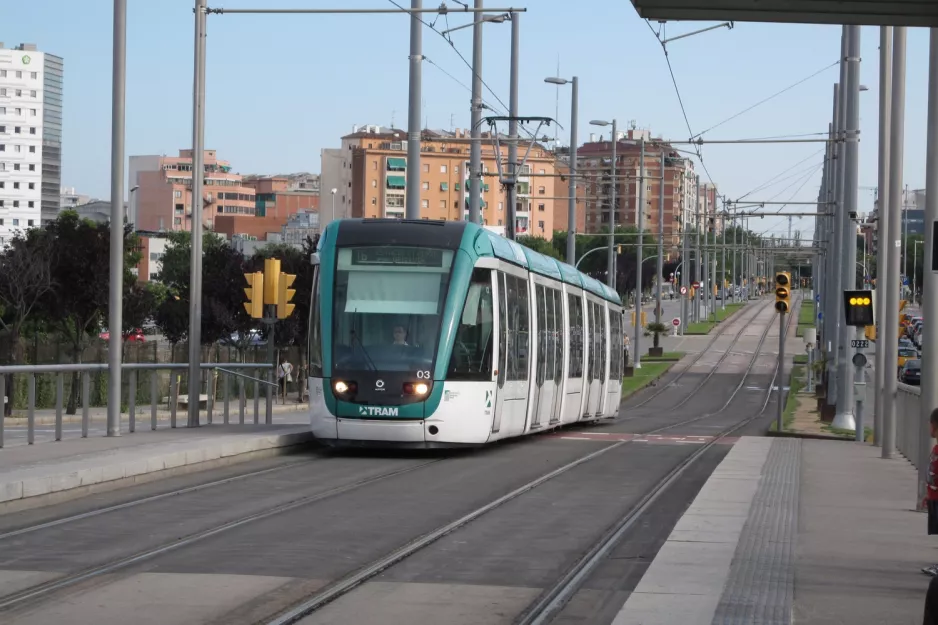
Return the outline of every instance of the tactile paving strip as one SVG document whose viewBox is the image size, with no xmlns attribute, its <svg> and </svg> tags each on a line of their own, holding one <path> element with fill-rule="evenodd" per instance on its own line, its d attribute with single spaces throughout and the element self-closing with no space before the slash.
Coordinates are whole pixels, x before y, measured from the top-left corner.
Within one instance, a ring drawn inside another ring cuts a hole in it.
<svg viewBox="0 0 938 625">
<path fill-rule="evenodd" d="M 762 476 L 734 555 L 729 576 L 712 622 L 713 625 L 790 625 L 793 600 L 795 553 L 800 485 L 801 441 L 794 439 L 775 439 L 763 469 Z"/>
</svg>

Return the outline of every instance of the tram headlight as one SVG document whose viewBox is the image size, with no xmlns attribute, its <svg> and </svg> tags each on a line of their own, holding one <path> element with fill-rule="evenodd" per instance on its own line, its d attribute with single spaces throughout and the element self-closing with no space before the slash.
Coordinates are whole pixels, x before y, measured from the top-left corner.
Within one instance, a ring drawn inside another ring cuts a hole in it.
<svg viewBox="0 0 938 625">
<path fill-rule="evenodd" d="M 408 382 L 403 385 L 403 390 L 404 394 L 422 396 L 426 395 L 429 391 L 429 385 L 423 382 L 411 383 L 413 382 Z"/>
<path fill-rule="evenodd" d="M 353 382 L 347 382 L 340 380 L 334 381 L 333 387 L 336 393 L 341 394 L 347 394 L 356 392 L 357 385 Z"/>
</svg>

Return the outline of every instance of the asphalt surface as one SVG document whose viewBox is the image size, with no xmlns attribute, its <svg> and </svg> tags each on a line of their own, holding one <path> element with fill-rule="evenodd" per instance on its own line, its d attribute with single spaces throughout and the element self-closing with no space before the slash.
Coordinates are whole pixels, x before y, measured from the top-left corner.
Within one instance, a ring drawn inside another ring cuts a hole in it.
<svg viewBox="0 0 938 625">
<path fill-rule="evenodd" d="M 667 475 L 710 439 L 753 417 L 757 417 L 731 436 L 764 433 L 774 413 L 772 402 L 762 411 L 775 361 L 777 319 L 767 301 L 754 302 L 733 318 L 692 365 L 678 369 L 624 404 L 618 419 L 463 452 L 406 453 L 340 453 L 315 450 L 157 482 L 0 518 L 0 622 L 93 624 L 258 623 L 416 539 L 548 473 L 600 450 L 606 451 L 521 494 L 440 538 L 300 621 L 304 623 L 510 623 Z M 560 623 L 610 623 L 675 524 L 735 439 L 709 447 L 690 471 L 646 512 L 556 619 Z M 39 584 L 61 581 L 115 562 L 121 566 L 3 609 L 3 601 Z M 12 535 L 13 531 L 88 513 L 86 517 Z M 99 510 L 179 490 L 184 492 L 95 514 Z"/>
</svg>

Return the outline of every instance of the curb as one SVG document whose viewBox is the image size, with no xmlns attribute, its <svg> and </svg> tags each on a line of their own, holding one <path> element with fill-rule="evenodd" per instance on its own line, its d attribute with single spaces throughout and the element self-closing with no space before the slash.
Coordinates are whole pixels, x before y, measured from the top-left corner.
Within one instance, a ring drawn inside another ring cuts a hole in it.
<svg viewBox="0 0 938 625">
<path fill-rule="evenodd" d="M 182 445 L 183 449 L 172 450 L 162 449 L 152 450 L 149 455 L 144 448 L 135 449 L 132 454 L 107 453 L 82 456 L 66 460 L 45 475 L 29 476 L 36 471 L 34 466 L 9 472 L 0 484 L 0 512 L 12 511 L 10 507 L 21 509 L 47 504 L 50 497 L 60 501 L 76 498 L 88 494 L 136 484 L 195 470 L 203 470 L 275 453 L 287 453 L 287 448 L 308 444 L 315 440 L 310 430 L 300 427 L 281 433 L 253 435 L 247 433 L 200 441 L 202 447 L 197 444 Z"/>
<path fill-rule="evenodd" d="M 852 442 L 856 442 L 854 438 L 850 438 L 833 435 L 809 433 L 804 433 L 788 431 L 784 431 L 780 433 L 774 430 L 769 430 L 766 435 L 769 437 L 792 438 L 814 440 L 826 440 Z"/>
<path fill-rule="evenodd" d="M 13 415 L 2 419 L 4 427 L 22 427 L 28 424 L 28 416 Z M 275 405 L 272 415 L 288 415 L 294 413 L 303 413 L 309 409 L 308 404 L 295 404 L 296 408 L 278 410 Z M 53 425 L 57 422 L 55 416 L 37 416 L 34 421 L 35 425 Z M 138 426 L 142 423 L 148 423 L 152 414 L 148 411 L 139 410 L 136 415 L 136 419 Z M 63 415 L 62 424 L 79 424 L 83 421 L 81 415 Z M 106 423 L 107 415 L 89 415 L 89 424 L 99 423 Z M 157 419 L 171 419 L 171 412 L 166 410 L 157 410 Z M 223 413 L 219 410 L 213 416 L 213 423 L 223 423 Z M 253 416 L 253 410 L 249 401 L 245 409 L 245 417 L 247 421 L 249 410 Z M 178 410 L 177 419 L 186 419 L 186 414 L 185 410 Z M 129 420 L 129 413 L 121 413 L 121 419 L 123 423 Z M 237 420 L 237 410 L 229 413 L 229 419 Z"/>
</svg>

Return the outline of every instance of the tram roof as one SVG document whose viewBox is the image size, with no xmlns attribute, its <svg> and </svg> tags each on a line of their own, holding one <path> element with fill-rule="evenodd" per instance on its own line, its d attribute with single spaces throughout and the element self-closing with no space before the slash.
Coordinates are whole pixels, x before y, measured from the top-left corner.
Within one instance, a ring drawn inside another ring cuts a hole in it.
<svg viewBox="0 0 938 625">
<path fill-rule="evenodd" d="M 891 26 L 938 27 L 938 3 L 933 0 L 630 0 L 641 18 L 653 20 L 727 21 Z"/>
<path fill-rule="evenodd" d="M 534 273 L 543 275 L 583 289 L 614 303 L 621 304 L 621 299 L 615 291 L 601 282 L 587 275 L 580 272 L 572 266 L 540 253 L 472 223 L 466 226 L 475 228 L 486 237 L 491 246 L 493 255 L 497 257 L 519 265 Z M 474 250 L 482 256 L 488 250 L 481 249 L 477 242 Z"/>
</svg>

